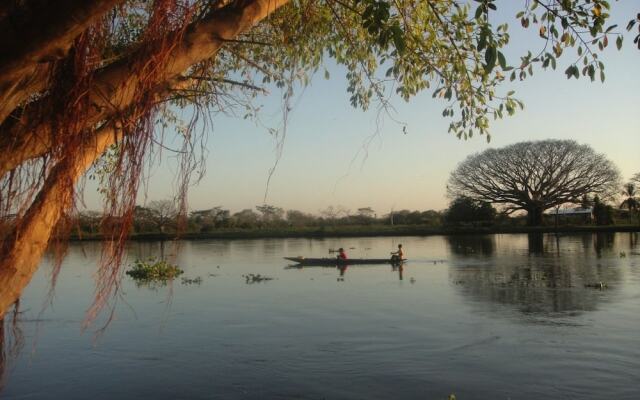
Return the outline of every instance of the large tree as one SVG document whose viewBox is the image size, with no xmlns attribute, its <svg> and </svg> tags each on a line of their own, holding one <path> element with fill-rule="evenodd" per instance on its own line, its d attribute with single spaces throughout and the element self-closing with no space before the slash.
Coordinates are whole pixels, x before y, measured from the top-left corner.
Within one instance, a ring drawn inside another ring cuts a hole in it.
<svg viewBox="0 0 640 400">
<path fill-rule="evenodd" d="M 490 149 L 470 156 L 456 167 L 449 178 L 448 189 L 449 194 L 454 197 L 464 196 L 501 205 L 504 211 L 508 213 L 522 210 L 527 212 L 529 225 L 541 225 L 544 210 L 567 203 L 581 204 L 583 196 L 594 194 L 602 196 L 616 193 L 619 183 L 619 173 L 613 163 L 587 145 L 581 145 L 571 140 L 545 140 L 519 143 L 496 149 Z"/>
<path fill-rule="evenodd" d="M 173 200 L 166 199 L 164 200 L 156 200 L 149 202 L 148 207 L 138 207 L 139 214 L 142 219 L 147 219 L 157 229 L 162 233 L 165 233 L 167 228 L 178 225 L 176 219 L 178 215 L 176 204 Z"/>
<path fill-rule="evenodd" d="M 365 108 L 375 101 L 384 108 L 391 92 L 407 99 L 424 88 L 448 102 L 442 114 L 453 118 L 449 129 L 460 137 L 488 133 L 490 118 L 511 114 L 521 103 L 498 86 L 507 79 L 523 79 L 532 74 L 536 66 L 555 69 L 557 58 L 573 46 L 585 61 L 581 72 L 573 59 L 564 72 L 570 77 L 605 78 L 598 54 L 612 39 L 620 48 L 623 38 L 607 24 L 609 4 L 603 0 L 525 0 L 517 19 L 541 38 L 540 52 L 524 54 L 512 67 L 501 50 L 510 41 L 506 24 L 494 25 L 495 0 L 483 0 L 476 3 L 446 0 L 4 0 L 0 6 L 0 217 L 15 216 L 11 232 L 3 236 L 0 246 L 0 315 L 30 280 L 48 243 L 70 228 L 66 222 L 77 201 L 77 181 L 107 152 L 108 168 L 99 168 L 105 187 L 105 211 L 121 222 L 104 226 L 110 240 L 99 272 L 95 312 L 114 291 L 126 235 L 131 225 L 144 161 L 167 135 L 157 126 L 175 122 L 176 137 L 184 142 L 180 151 L 183 181 L 178 186 L 183 193 L 194 164 L 193 150 L 198 138 L 193 129 L 197 121 L 239 105 L 252 113 L 250 98 L 270 85 L 284 89 L 283 111 L 286 116 L 293 88 L 308 81 L 308 73 L 320 68 L 325 56 L 346 67 L 351 104 Z M 193 118 L 180 123 L 173 111 L 178 107 L 190 107 Z"/>
</svg>

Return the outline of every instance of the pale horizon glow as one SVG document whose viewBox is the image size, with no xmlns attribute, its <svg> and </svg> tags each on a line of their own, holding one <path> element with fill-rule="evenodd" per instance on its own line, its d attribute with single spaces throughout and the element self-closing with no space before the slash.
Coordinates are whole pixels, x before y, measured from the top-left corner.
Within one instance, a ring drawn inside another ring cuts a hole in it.
<svg viewBox="0 0 640 400">
<path fill-rule="evenodd" d="M 402 127 L 386 117 L 376 133 L 376 109 L 364 112 L 349 105 L 343 71 L 327 60 L 332 79 L 326 81 L 320 73 L 313 77 L 310 87 L 298 92 L 290 117 L 282 154 L 270 183 L 266 203 L 287 209 L 294 209 L 316 214 L 329 206 L 341 206 L 354 212 L 359 207 L 372 207 L 379 216 L 394 210 L 441 210 L 447 207 L 446 182 L 451 171 L 469 155 L 493 147 L 499 147 L 522 141 L 550 139 L 572 139 L 604 154 L 618 166 L 625 181 L 640 170 L 639 154 L 640 144 L 640 76 L 638 72 L 640 52 L 633 44 L 632 36 L 627 34 L 622 52 L 610 45 L 603 54 L 607 74 L 605 83 L 592 83 L 586 78 L 567 80 L 563 72 L 573 58 L 569 54 L 561 58 L 556 71 L 538 71 L 524 82 L 505 83 L 502 88 L 505 92 L 512 89 L 525 104 L 525 110 L 517 112 L 515 116 L 492 122 L 490 144 L 482 136 L 462 141 L 447 132 L 449 120 L 440 116 L 445 103 L 431 98 L 431 91 L 423 92 L 407 103 L 399 98 L 392 100 L 396 111 L 394 118 L 407 123 L 408 134 L 403 134 Z M 205 209 L 221 206 L 234 212 L 263 204 L 269 170 L 275 164 L 277 143 L 264 128 L 251 121 L 216 115 L 208 140 L 207 173 L 198 185 L 190 189 L 188 196 L 190 210 Z M 166 159 L 154 172 L 139 199 L 140 203 L 172 197 L 176 164 Z M 505 12 L 510 23 L 512 39 L 508 55 L 522 55 L 527 48 L 537 49 L 540 44 L 535 32 L 518 29 L 510 9 Z M 265 105 L 262 118 L 267 126 L 279 126 L 281 93 L 277 90 L 257 101 Z M 637 11 L 627 2 L 615 3 L 612 21 L 622 27 Z M 100 209 L 100 199 L 89 184 L 85 196 L 87 209 Z"/>
</svg>

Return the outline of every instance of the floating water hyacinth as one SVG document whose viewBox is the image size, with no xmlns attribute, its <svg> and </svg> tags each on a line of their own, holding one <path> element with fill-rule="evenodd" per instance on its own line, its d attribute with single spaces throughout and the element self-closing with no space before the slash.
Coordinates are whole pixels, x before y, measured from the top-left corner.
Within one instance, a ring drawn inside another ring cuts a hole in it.
<svg viewBox="0 0 640 400">
<path fill-rule="evenodd" d="M 155 258 L 151 258 L 145 261 L 138 259 L 134 262 L 132 268 L 125 273 L 135 280 L 142 281 L 159 281 L 170 280 L 185 272 L 177 266 L 169 263 L 164 260 L 157 261 Z"/>
</svg>

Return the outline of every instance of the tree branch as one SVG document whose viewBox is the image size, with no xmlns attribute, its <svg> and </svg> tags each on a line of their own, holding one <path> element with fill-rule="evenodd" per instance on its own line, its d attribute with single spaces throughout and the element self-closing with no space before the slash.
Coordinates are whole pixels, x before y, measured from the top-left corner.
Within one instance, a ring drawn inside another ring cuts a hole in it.
<svg viewBox="0 0 640 400">
<path fill-rule="evenodd" d="M 159 73 L 156 83 L 160 85 L 181 74 L 192 65 L 212 57 L 218 52 L 226 40 L 230 40 L 247 31 L 254 25 L 290 0 L 243 0 L 213 11 L 201 21 L 192 24 L 172 52 L 171 62 L 167 63 Z M 87 115 L 85 120 L 88 126 L 95 125 L 130 106 L 135 99 L 139 77 L 131 72 L 132 61 L 142 55 L 138 52 L 107 67 L 96 73 L 93 86 L 88 94 L 94 110 Z M 53 129 L 53 121 L 49 120 L 34 123 L 37 119 L 37 104 L 26 110 L 21 120 L 0 126 L 0 153 L 8 154 L 10 151 L 13 156 L 0 159 L 0 177 L 25 161 L 47 153 L 55 144 L 55 133 Z"/>
</svg>

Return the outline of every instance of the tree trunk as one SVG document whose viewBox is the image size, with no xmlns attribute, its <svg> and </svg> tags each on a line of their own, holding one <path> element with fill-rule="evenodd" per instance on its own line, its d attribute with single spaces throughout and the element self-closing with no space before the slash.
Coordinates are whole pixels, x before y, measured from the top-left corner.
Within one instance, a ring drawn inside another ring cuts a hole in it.
<svg viewBox="0 0 640 400">
<path fill-rule="evenodd" d="M 124 0 L 56 0 L 47 7 L 40 6 L 30 11 L 32 15 L 29 21 L 29 26 L 17 26 L 7 23 L 0 24 L 0 96 L 0 121 L 4 120 L 11 111 L 31 95 L 43 89 L 48 69 L 46 63 L 53 60 L 64 56 L 74 39 L 103 15 Z M 36 29 L 29 29 L 27 34 L 27 28 L 40 27 Z"/>
<path fill-rule="evenodd" d="M 543 222 L 543 211 L 544 211 L 543 207 L 536 205 L 527 208 L 527 226 L 541 226 Z"/>
<path fill-rule="evenodd" d="M 113 128 L 105 127 L 100 130 L 95 142 L 85 145 L 74 158 L 71 164 L 64 162 L 55 166 L 47 178 L 40 192 L 19 223 L 8 236 L 4 238 L 0 250 L 0 318 L 10 306 L 17 301 L 22 291 L 30 281 L 38 266 L 41 258 L 49 243 L 53 231 L 60 219 L 73 202 L 73 185 L 69 185 L 66 180 L 70 179 L 74 183 L 110 145 L 116 141 L 118 137 Z"/>
</svg>

